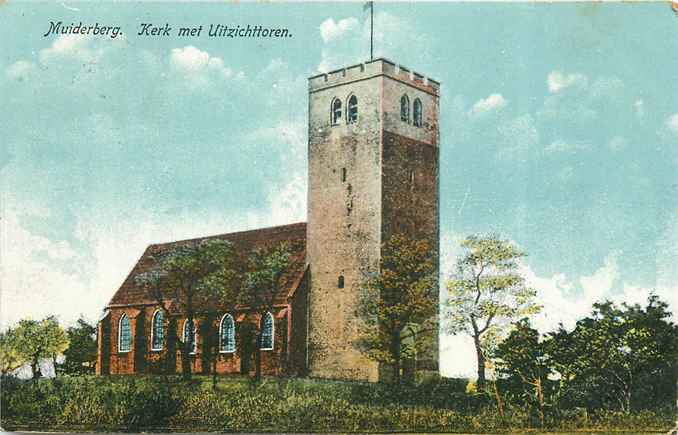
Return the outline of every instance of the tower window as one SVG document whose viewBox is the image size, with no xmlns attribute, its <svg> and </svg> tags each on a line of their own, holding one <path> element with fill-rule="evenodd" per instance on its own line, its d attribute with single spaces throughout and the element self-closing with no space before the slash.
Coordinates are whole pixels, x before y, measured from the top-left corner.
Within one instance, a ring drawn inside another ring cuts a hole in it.
<svg viewBox="0 0 678 435">
<path fill-rule="evenodd" d="M 347 176 L 347 172 L 346 168 L 342 168 L 341 173 L 341 181 L 344 182 L 346 181 Z"/>
<path fill-rule="evenodd" d="M 422 121 L 422 114 L 423 110 L 421 101 L 417 98 L 414 102 L 413 109 L 413 122 L 414 126 L 419 127 L 423 126 Z"/>
<path fill-rule="evenodd" d="M 410 123 L 409 122 L 410 106 L 409 99 L 406 95 L 402 95 L 400 103 L 400 107 L 401 121 Z"/>
<path fill-rule="evenodd" d="M 343 275 L 339 275 L 338 280 L 338 288 L 343 289 L 345 285 L 345 279 Z"/>
<path fill-rule="evenodd" d="M 341 122 L 342 112 L 342 104 L 340 99 L 336 98 L 335 98 L 332 103 L 331 108 L 331 124 L 333 125 L 337 125 Z"/>
<path fill-rule="evenodd" d="M 347 106 L 348 106 L 347 111 L 347 123 L 353 123 L 357 122 L 358 118 L 358 103 L 357 98 L 354 94 L 349 98 Z"/>
<path fill-rule="evenodd" d="M 411 190 L 414 186 L 415 182 L 415 172 L 414 170 L 410 170 L 409 173 L 409 180 Z"/>
</svg>

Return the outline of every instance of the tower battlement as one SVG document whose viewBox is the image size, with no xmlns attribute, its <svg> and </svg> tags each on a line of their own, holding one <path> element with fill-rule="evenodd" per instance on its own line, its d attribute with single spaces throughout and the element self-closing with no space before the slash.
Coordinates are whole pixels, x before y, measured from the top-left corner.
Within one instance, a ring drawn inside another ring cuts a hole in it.
<svg viewBox="0 0 678 435">
<path fill-rule="evenodd" d="M 384 58 L 379 58 L 374 60 L 358 64 L 313 76 L 309 78 L 309 92 L 313 92 L 335 86 L 380 76 L 386 76 L 416 88 L 433 95 L 438 96 L 440 88 L 440 82 L 409 69 Z"/>
</svg>

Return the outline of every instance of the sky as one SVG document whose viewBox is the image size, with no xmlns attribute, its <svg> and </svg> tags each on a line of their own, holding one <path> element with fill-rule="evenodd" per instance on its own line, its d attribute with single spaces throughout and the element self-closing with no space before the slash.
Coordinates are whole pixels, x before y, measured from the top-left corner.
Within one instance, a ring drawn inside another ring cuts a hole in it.
<svg viewBox="0 0 678 435">
<path fill-rule="evenodd" d="M 67 325 L 82 315 L 94 322 L 148 244 L 306 220 L 307 78 L 313 74 L 369 60 L 369 16 L 360 3 L 57 3 L 40 5 L 10 2 L 0 6 L 0 323 L 5 327 L 25 317 L 40 318 L 54 313 Z M 441 151 L 440 183 L 442 275 L 450 276 L 463 236 L 475 233 L 498 233 L 528 253 L 519 268 L 545 307 L 533 322 L 544 333 L 562 322 L 567 328 L 590 311 L 594 301 L 643 303 L 652 290 L 678 312 L 678 93 L 674 75 L 678 69 L 678 19 L 666 3 L 570 3 L 566 4 L 376 3 L 374 52 L 441 82 L 440 117 Z M 141 22 L 172 26 L 253 25 L 288 28 L 292 37 L 279 39 L 246 39 L 137 36 Z M 444 375 L 471 375 L 476 360 L 468 337 L 442 335 L 441 369 Z M 117 37 L 45 35 L 51 21 L 120 26 L 123 34 Z"/>
</svg>

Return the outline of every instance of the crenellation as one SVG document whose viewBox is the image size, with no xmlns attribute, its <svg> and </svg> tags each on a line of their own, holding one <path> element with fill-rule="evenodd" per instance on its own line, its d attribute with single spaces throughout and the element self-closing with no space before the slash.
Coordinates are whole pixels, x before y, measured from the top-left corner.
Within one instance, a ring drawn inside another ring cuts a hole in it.
<svg viewBox="0 0 678 435">
<path fill-rule="evenodd" d="M 352 81 L 365 80 L 377 76 L 387 76 L 435 94 L 438 94 L 440 83 L 422 74 L 412 71 L 405 67 L 383 58 L 379 58 L 374 60 L 319 74 L 309 78 L 309 91 L 316 91 L 329 87 L 346 84 Z"/>
</svg>

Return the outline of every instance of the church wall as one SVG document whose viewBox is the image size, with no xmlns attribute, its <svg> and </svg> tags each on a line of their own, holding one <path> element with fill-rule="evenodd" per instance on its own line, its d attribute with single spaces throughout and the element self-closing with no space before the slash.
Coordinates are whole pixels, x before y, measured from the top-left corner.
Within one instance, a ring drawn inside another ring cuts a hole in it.
<svg viewBox="0 0 678 435">
<path fill-rule="evenodd" d="M 182 369 L 182 360 L 179 345 L 173 337 L 182 337 L 185 318 L 173 316 L 165 320 L 165 337 L 163 349 L 158 351 L 151 350 L 151 333 L 152 317 L 156 310 L 154 306 L 138 307 L 112 308 L 109 314 L 100 324 L 100 362 L 97 366 L 98 375 L 114 374 L 160 373 L 167 372 L 180 374 Z M 262 374 L 272 376 L 281 375 L 288 366 L 286 352 L 288 344 L 288 312 L 283 310 L 287 307 L 279 307 L 274 312 L 274 349 L 262 351 Z M 243 362 L 244 338 L 243 332 L 249 327 L 254 327 L 258 321 L 258 316 L 231 313 L 236 321 L 236 351 L 232 353 L 218 353 L 216 369 L 218 374 L 240 374 Z M 205 351 L 206 323 L 210 324 L 214 333 L 217 334 L 222 313 L 217 316 L 196 315 L 195 319 L 197 323 L 196 335 L 198 344 L 197 352 L 189 356 L 193 374 L 203 374 L 212 373 L 210 355 Z M 130 352 L 118 352 L 118 336 L 119 322 L 123 312 L 129 317 L 133 343 Z M 303 364 L 305 357 L 291 355 L 289 369 L 299 373 L 304 370 L 295 364 Z M 254 348 L 252 344 L 249 365 L 251 375 L 254 371 Z M 306 330 L 303 315 L 297 325 L 297 329 Z"/>
</svg>

